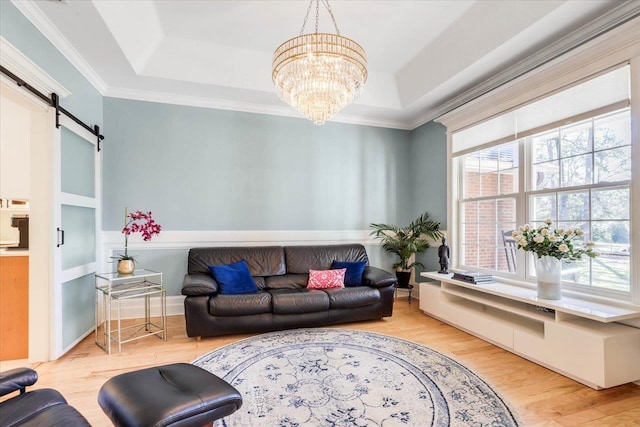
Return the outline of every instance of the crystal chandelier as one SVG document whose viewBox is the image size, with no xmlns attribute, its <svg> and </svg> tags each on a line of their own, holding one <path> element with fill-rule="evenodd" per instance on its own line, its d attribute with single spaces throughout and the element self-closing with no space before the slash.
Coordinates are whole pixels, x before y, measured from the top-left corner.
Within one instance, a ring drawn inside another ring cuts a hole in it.
<svg viewBox="0 0 640 427">
<path fill-rule="evenodd" d="M 363 48 L 351 39 L 341 36 L 328 0 L 315 0 L 316 8 L 315 33 L 303 34 L 310 11 L 314 0 L 310 0 L 300 35 L 281 44 L 275 51 L 272 66 L 272 78 L 280 98 L 292 106 L 316 124 L 321 125 L 360 95 L 367 79 L 366 54 Z M 320 1 L 326 7 L 332 19 L 336 34 L 318 32 Z"/>
</svg>

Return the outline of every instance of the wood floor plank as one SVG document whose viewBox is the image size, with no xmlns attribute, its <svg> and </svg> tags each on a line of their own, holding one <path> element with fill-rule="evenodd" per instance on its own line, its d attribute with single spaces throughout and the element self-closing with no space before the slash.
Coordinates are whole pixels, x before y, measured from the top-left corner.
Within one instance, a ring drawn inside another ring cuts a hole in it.
<svg viewBox="0 0 640 427">
<path fill-rule="evenodd" d="M 410 306 L 404 298 L 396 301 L 392 318 L 379 321 L 361 322 L 334 326 L 340 328 L 364 330 L 393 336 L 422 344 L 453 358 L 471 369 L 492 384 L 495 389 L 513 405 L 527 426 L 550 427 L 574 425 L 611 426 L 637 426 L 640 413 L 640 386 L 630 384 L 606 390 L 596 391 L 423 314 L 415 301 Z M 121 353 L 108 355 L 93 343 L 93 335 L 89 336 L 58 361 L 35 364 L 31 366 L 39 372 L 38 388 L 50 387 L 57 389 L 96 427 L 109 426 L 109 421 L 97 404 L 97 394 L 102 384 L 114 375 L 148 367 L 177 362 L 190 362 L 213 350 L 252 335 L 238 335 L 197 340 L 186 337 L 184 316 L 170 316 L 168 320 L 168 342 L 153 337 L 124 344 Z"/>
<path fill-rule="evenodd" d="M 605 418 L 605 414 L 601 412 L 594 409 L 585 410 L 569 414 L 558 418 L 557 421 L 561 425 L 570 427 L 583 425 L 588 422 L 599 420 Z"/>
</svg>

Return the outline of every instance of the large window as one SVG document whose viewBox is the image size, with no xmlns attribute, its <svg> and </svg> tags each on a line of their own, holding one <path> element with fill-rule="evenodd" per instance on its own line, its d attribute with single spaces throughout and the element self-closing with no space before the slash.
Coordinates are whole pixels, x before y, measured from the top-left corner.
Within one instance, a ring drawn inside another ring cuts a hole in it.
<svg viewBox="0 0 640 427">
<path fill-rule="evenodd" d="M 625 85 L 628 80 L 620 84 L 620 77 L 629 72 L 628 67 L 623 67 L 586 83 L 490 120 L 454 135 L 454 159 L 456 163 L 457 229 L 460 267 L 483 270 L 523 278 L 535 276 L 533 259 L 517 249 L 510 233 L 525 222 L 537 227 L 549 217 L 557 228 L 580 228 L 585 232 L 584 241 L 593 240 L 600 255 L 596 259 L 585 258 L 566 267 L 571 271 L 563 277 L 566 285 L 585 292 L 625 297 L 630 294 L 632 285 L 631 238 L 632 159 L 631 114 Z M 576 102 L 595 88 L 608 93 L 610 84 L 618 85 L 616 98 L 606 99 L 606 105 L 589 105 L 590 111 L 577 111 Z M 531 123 L 530 128 L 511 130 L 512 123 Z"/>
<path fill-rule="evenodd" d="M 585 239 L 594 241 L 601 256 L 594 259 L 586 258 L 570 266 L 576 270 L 575 274 L 565 276 L 565 280 L 578 284 L 626 292 L 630 292 L 630 190 L 631 168 L 630 114 L 628 109 L 595 117 L 531 137 L 525 141 L 531 151 L 531 178 L 527 196 L 529 208 L 529 222 L 538 225 L 547 218 L 553 219 L 557 227 L 565 229 L 579 227 L 585 231 Z"/>
</svg>

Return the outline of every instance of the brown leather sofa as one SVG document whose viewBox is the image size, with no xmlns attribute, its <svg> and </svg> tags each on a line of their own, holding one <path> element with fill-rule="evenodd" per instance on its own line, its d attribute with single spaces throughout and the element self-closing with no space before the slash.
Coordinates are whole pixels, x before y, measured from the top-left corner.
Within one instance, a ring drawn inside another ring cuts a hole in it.
<svg viewBox="0 0 640 427">
<path fill-rule="evenodd" d="M 396 275 L 369 265 L 365 247 L 359 244 L 341 245 L 193 248 L 188 253 L 188 271 L 183 283 L 182 294 L 186 296 L 184 301 L 187 333 L 189 337 L 207 337 L 238 333 L 262 332 L 294 328 L 319 326 L 387 317 L 392 315 L 394 287 L 397 281 Z M 366 261 L 361 286 L 335 289 L 307 289 L 308 273 L 310 269 L 317 270 L 329 270 L 334 260 L 351 262 Z M 219 294 L 217 283 L 210 273 L 209 266 L 234 263 L 244 259 L 248 265 L 249 270 L 259 290 L 253 293 L 236 295 Z"/>
</svg>

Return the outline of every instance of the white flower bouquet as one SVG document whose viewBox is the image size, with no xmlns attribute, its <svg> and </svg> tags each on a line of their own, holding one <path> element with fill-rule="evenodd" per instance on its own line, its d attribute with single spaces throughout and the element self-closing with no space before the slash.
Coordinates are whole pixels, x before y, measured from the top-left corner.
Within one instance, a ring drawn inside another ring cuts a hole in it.
<svg viewBox="0 0 640 427">
<path fill-rule="evenodd" d="M 533 228 L 528 224 L 519 227 L 512 235 L 518 246 L 518 249 L 533 252 L 540 258 L 548 256 L 567 261 L 579 260 L 584 255 L 593 258 L 601 255 L 594 250 L 595 243 L 591 241 L 586 242 L 586 244 L 582 245 L 582 237 L 585 233 L 579 228 L 565 230 L 560 228 L 555 229 L 551 227 L 553 220 L 547 219 L 544 225 L 538 228 Z"/>
</svg>

